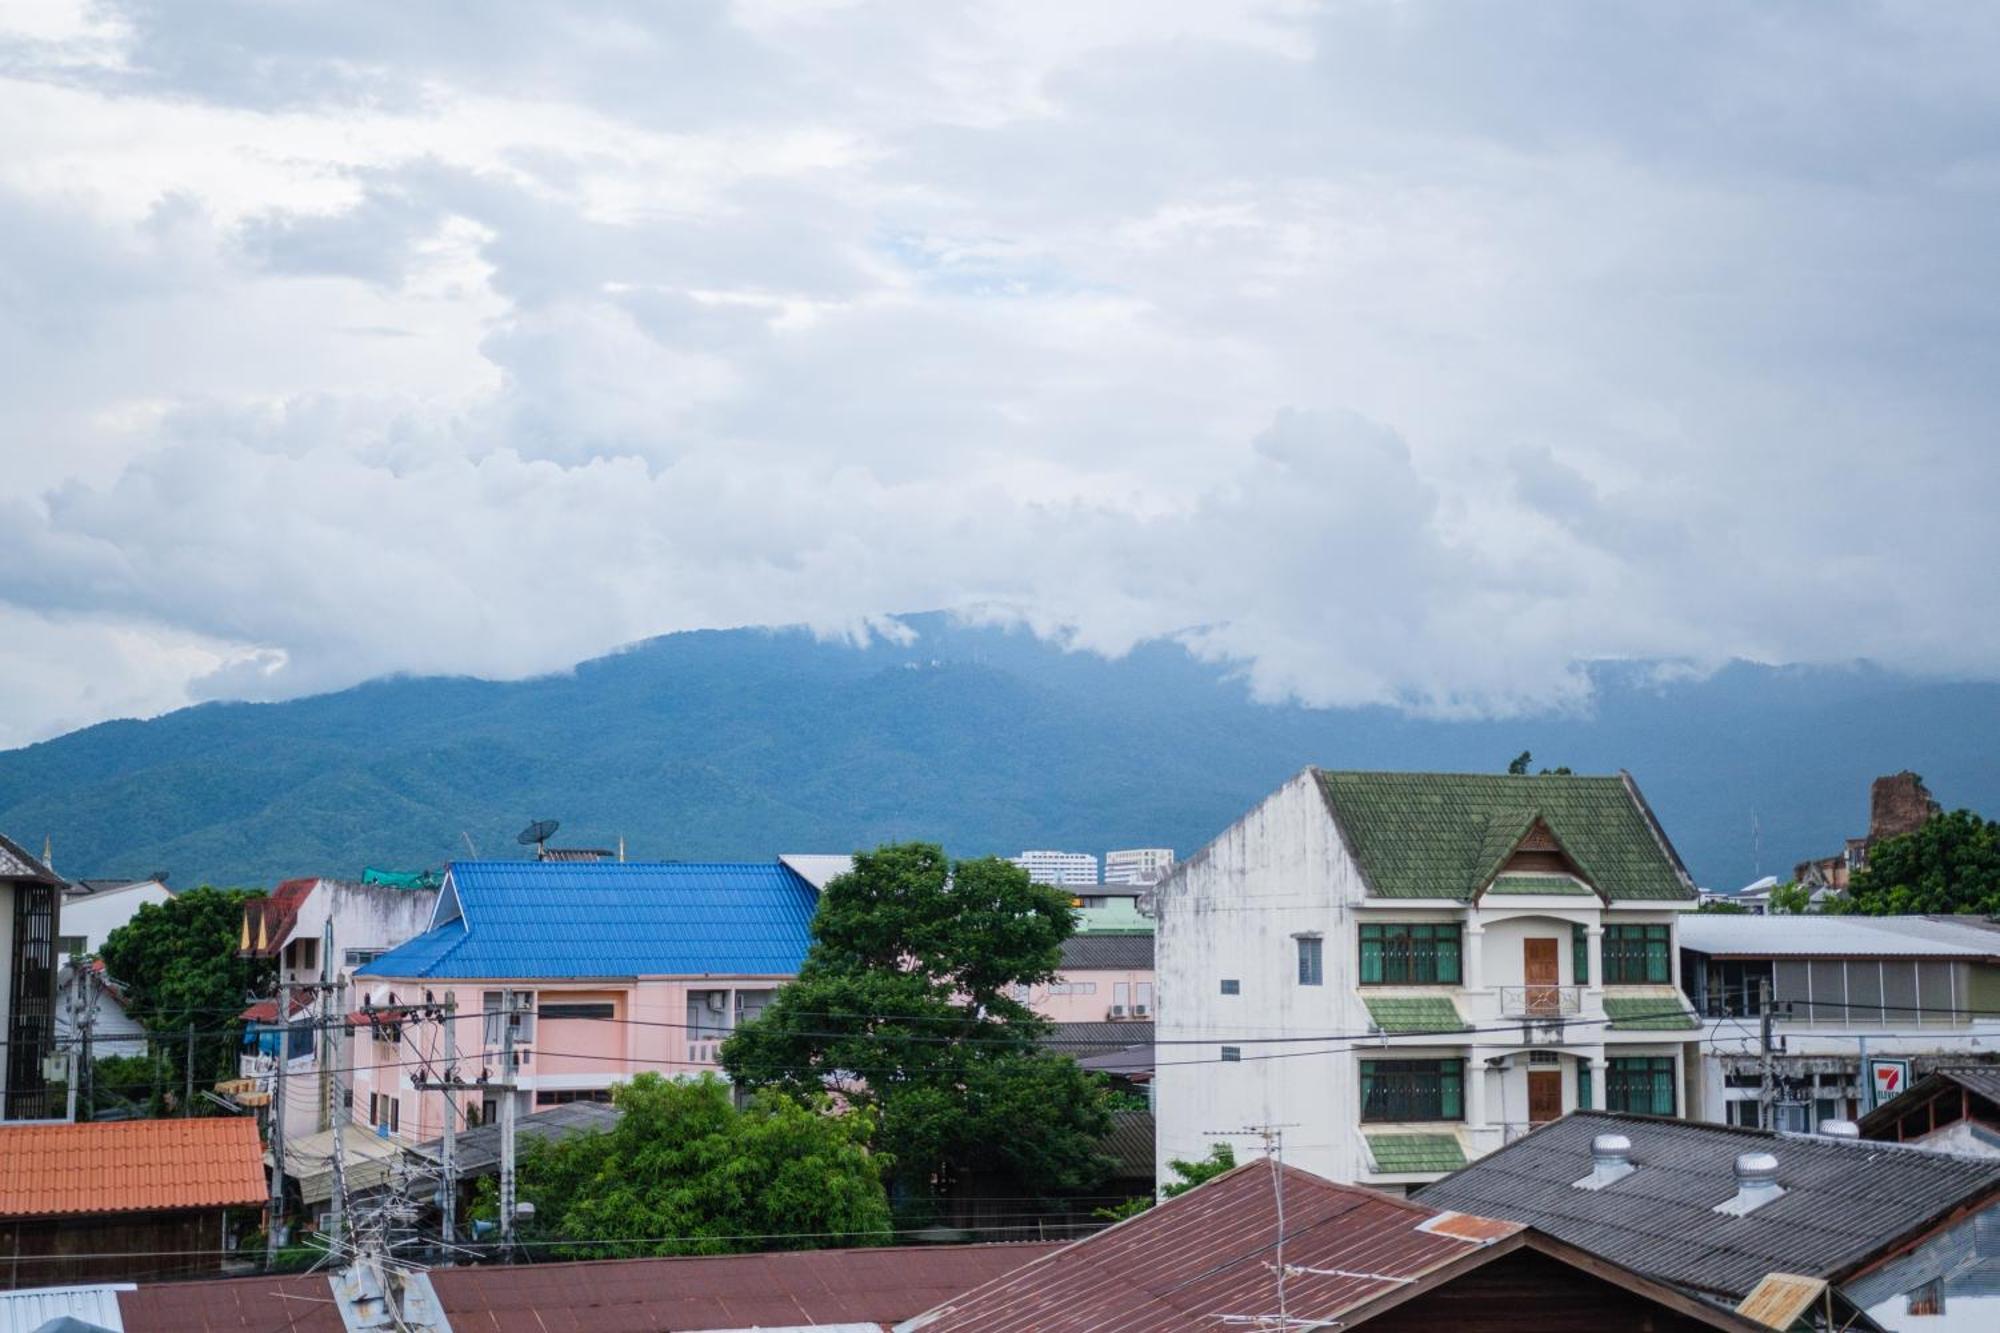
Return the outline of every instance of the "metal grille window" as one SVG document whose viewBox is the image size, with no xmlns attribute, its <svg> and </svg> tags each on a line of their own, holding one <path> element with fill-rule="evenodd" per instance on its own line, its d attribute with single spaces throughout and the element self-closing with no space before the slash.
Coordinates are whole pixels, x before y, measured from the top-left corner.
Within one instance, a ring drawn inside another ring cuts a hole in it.
<svg viewBox="0 0 2000 1333">
<path fill-rule="evenodd" d="M 1241 1062 L 1241 1048 L 1236 1046 L 1221 1046 L 1220 1051 L 1220 1061 L 1225 1062 Z"/>
<path fill-rule="evenodd" d="M 1365 1122 L 1455 1121 L 1463 1120 L 1463 1060 L 1365 1060 L 1361 1062 L 1361 1119 Z"/>
<path fill-rule="evenodd" d="M 1587 929 L 1582 923 L 1572 923 L 1573 984 L 1580 986 L 1589 984 L 1589 946 Z"/>
<path fill-rule="evenodd" d="M 1758 1017 L 1763 984 L 1773 980 L 1773 966 L 1770 961 L 1750 960 L 1711 960 L 1707 966 L 1705 979 L 1704 1010 L 1707 1017 Z"/>
<path fill-rule="evenodd" d="M 1607 1060 L 1606 1110 L 1671 1117 L 1677 1112 L 1674 1088 L 1674 1060 L 1670 1057 L 1615 1057 Z"/>
<path fill-rule="evenodd" d="M 1318 986 L 1323 984 L 1323 940 L 1315 936 L 1297 938 L 1298 968 L 1298 981 L 1300 985 Z"/>
<path fill-rule="evenodd" d="M 1670 954 L 1671 932 L 1667 925 L 1616 925 L 1605 927 L 1603 957 L 1606 984 L 1669 984 L 1672 978 Z"/>
<path fill-rule="evenodd" d="M 1461 981 L 1461 926 L 1457 923 L 1419 924 L 1393 923 L 1373 923 L 1360 925 L 1360 983 L 1364 985 L 1431 984 L 1458 985 Z"/>
</svg>

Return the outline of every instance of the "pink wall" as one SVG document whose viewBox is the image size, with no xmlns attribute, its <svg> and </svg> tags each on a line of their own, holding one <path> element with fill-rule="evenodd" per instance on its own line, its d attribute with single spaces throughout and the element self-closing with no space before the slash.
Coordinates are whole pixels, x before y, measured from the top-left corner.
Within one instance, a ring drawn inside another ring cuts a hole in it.
<svg viewBox="0 0 2000 1333">
<path fill-rule="evenodd" d="M 526 979 L 434 983 L 370 979 L 354 1009 L 370 998 L 377 1006 L 429 993 L 439 1005 L 456 998 L 455 1028 L 460 1078 L 477 1079 L 483 1067 L 496 1082 L 503 1078 L 499 1043 L 486 1042 L 484 993 L 509 989 L 534 993 L 538 1005 L 611 1004 L 611 1019 L 537 1017 L 531 1034 L 516 1041 L 527 1054 L 515 1080 L 521 1089 L 516 1112 L 525 1114 L 537 1109 L 536 1094 L 607 1088 L 645 1069 L 684 1077 L 715 1069 L 714 1048 L 736 1023 L 739 993 L 752 1013 L 758 1001 L 789 978 L 686 978 L 564 984 Z M 412 1080 L 427 1073 L 443 1076 L 442 1022 L 404 1023 L 395 1041 L 372 1039 L 368 1027 L 359 1027 L 343 1052 L 342 1064 L 352 1066 L 353 1120 L 368 1125 L 372 1093 L 398 1098 L 398 1138 L 411 1143 L 436 1138 L 442 1133 L 445 1093 L 416 1090 Z M 697 996 L 698 1030 L 689 1030 L 689 994 Z M 477 1106 L 481 1093 L 460 1093 L 462 1104 Z M 719 1007 L 708 1003 L 706 996 L 722 992 Z"/>
<path fill-rule="evenodd" d="M 1059 976 L 1052 985 L 1032 987 L 1028 999 L 1030 1006 L 1045 1017 L 1058 1022 L 1106 1022 L 1113 1006 L 1118 1003 L 1122 984 L 1127 1017 L 1135 1017 L 1134 1006 L 1143 1003 L 1149 1008 L 1148 1018 L 1157 1005 L 1153 995 L 1154 973 L 1151 969 L 1115 970 L 1076 969 Z"/>
</svg>

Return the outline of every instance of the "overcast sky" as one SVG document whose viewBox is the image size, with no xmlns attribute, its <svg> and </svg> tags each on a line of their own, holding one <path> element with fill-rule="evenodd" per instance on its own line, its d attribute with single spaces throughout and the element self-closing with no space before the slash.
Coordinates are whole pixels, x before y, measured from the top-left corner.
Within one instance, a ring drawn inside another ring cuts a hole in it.
<svg viewBox="0 0 2000 1333">
<path fill-rule="evenodd" d="M 1993 676 L 1999 667 L 2000 6 L 1983 3 L 1236 3 L 491 0 L 454 5 L 388 0 L 4 0 L 0 36 L 0 746 L 207 697 L 283 698 L 394 671 L 535 674 L 673 628 L 785 622 L 866 635 L 883 612 L 957 607 L 1111 652 L 1163 633 L 1244 665 L 1265 695 L 1481 713 L 1574 703 L 1582 659 L 1877 661 L 1924 672 Z"/>
</svg>

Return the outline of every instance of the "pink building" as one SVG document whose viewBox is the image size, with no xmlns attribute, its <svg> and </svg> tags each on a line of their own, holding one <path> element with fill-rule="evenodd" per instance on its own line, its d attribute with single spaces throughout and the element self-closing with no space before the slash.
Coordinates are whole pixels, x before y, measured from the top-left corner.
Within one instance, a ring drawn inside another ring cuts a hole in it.
<svg viewBox="0 0 2000 1333">
<path fill-rule="evenodd" d="M 1063 943 L 1058 977 L 1049 984 L 1028 988 L 1020 998 L 1045 1017 L 1059 1023 L 1150 1021 L 1154 1006 L 1153 936 L 1149 933 L 1077 934 Z"/>
<path fill-rule="evenodd" d="M 508 1028 L 514 1034 L 516 1109 L 521 1114 L 575 1100 L 608 1100 L 610 1087 L 643 1070 L 689 1075 L 716 1068 L 716 1049 L 737 1024 L 759 1013 L 805 958 L 818 893 L 802 875 L 776 860 L 762 863 L 594 862 L 460 862 L 449 867 L 427 932 L 360 969 L 355 976 L 357 1021 L 350 1053 L 353 1117 L 411 1143 L 438 1137 L 447 1113 L 447 1094 L 421 1085 L 455 1070 L 463 1080 L 511 1081 L 502 1053 Z M 497 1114 L 499 1090 L 451 1094 L 460 1129 Z M 451 1006 L 456 1062 L 446 1057 L 444 1006 Z"/>
</svg>

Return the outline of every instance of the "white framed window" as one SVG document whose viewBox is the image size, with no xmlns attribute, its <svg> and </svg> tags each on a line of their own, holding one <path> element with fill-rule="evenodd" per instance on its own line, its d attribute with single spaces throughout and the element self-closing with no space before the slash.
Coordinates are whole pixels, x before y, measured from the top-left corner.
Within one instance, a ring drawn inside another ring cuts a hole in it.
<svg viewBox="0 0 2000 1333">
<path fill-rule="evenodd" d="M 1323 940 L 1318 936 L 1301 936 L 1296 939 L 1297 950 L 1298 984 L 1306 986 L 1319 986 L 1323 984 Z"/>
</svg>

